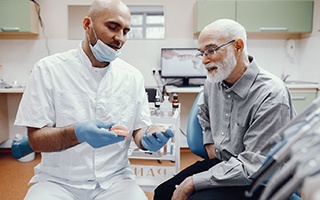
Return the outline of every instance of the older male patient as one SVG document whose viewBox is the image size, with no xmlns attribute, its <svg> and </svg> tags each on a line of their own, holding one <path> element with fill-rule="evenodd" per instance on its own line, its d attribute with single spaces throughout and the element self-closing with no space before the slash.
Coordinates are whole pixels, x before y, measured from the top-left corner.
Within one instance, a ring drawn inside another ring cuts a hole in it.
<svg viewBox="0 0 320 200">
<path fill-rule="evenodd" d="M 225 19 L 220 19 L 206 26 L 201 32 L 199 36 L 198 56 L 202 59 L 202 63 L 207 70 L 207 79 L 205 83 L 203 96 L 199 101 L 200 111 L 198 116 L 204 135 L 204 145 L 209 156 L 208 160 L 196 162 L 172 178 L 158 186 L 155 191 L 154 200 L 229 200 L 258 199 L 261 191 L 257 191 L 253 197 L 247 198 L 244 194 L 250 183 L 249 177 L 258 170 L 266 156 L 268 150 L 256 154 L 266 141 L 283 126 L 297 115 L 292 105 L 290 94 L 285 84 L 277 77 L 261 68 L 253 57 L 247 54 L 247 38 L 245 28 L 233 20 Z"/>
</svg>

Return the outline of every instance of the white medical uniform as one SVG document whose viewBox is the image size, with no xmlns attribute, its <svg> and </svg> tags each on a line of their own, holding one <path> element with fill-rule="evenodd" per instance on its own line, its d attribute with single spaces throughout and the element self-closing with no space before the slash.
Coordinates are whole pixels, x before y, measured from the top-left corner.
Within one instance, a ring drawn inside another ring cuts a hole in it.
<svg viewBox="0 0 320 200">
<path fill-rule="evenodd" d="M 64 127 L 78 122 L 82 122 L 94 119 L 99 119 L 108 123 L 113 122 L 127 127 L 131 133 L 135 130 L 151 124 L 147 97 L 145 92 L 143 76 L 137 69 L 118 58 L 107 67 L 102 69 L 92 67 L 91 63 L 82 49 L 81 43 L 78 48 L 62 53 L 53 55 L 40 60 L 36 63 L 18 109 L 15 125 L 41 128 L 45 126 Z M 132 135 L 121 142 L 95 149 L 85 142 L 60 152 L 42 153 L 42 162 L 35 167 L 35 175 L 30 182 L 41 182 L 50 181 L 77 188 L 93 189 L 97 186 L 107 190 L 117 181 L 129 178 L 134 180 L 134 174 L 129 167 L 128 153 Z"/>
</svg>

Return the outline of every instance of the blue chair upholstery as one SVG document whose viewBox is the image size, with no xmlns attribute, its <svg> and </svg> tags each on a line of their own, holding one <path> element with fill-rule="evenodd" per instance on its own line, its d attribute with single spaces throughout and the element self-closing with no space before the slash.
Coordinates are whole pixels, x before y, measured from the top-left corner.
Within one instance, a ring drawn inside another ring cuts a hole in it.
<svg viewBox="0 0 320 200">
<path fill-rule="evenodd" d="M 207 153 L 203 144 L 203 136 L 202 129 L 199 123 L 198 117 L 199 108 L 197 104 L 199 98 L 203 93 L 203 91 L 201 91 L 196 98 L 190 110 L 190 113 L 188 118 L 186 131 L 187 141 L 189 147 L 191 151 L 192 152 L 196 155 L 201 157 L 207 159 L 208 157 Z"/>
<path fill-rule="evenodd" d="M 34 152 L 31 148 L 28 141 L 28 137 L 26 137 L 22 139 L 23 140 L 13 142 L 13 143 L 11 147 L 12 151 L 12 156 L 17 159 L 19 159 L 33 152 Z"/>
<path fill-rule="evenodd" d="M 293 194 L 292 195 L 289 200 L 301 200 L 301 198 L 295 193 Z"/>
</svg>

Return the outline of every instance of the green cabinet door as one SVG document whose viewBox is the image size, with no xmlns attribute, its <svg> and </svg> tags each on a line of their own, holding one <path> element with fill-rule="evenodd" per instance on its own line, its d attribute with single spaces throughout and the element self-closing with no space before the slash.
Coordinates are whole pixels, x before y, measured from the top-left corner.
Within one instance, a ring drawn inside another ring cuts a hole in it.
<svg viewBox="0 0 320 200">
<path fill-rule="evenodd" d="M 290 90 L 292 101 L 295 108 L 298 114 L 300 114 L 307 108 L 308 108 L 317 97 L 317 92 L 316 90 L 308 91 L 298 91 Z"/>
<path fill-rule="evenodd" d="M 31 19 L 32 14 L 30 13 L 31 11 L 32 5 L 34 9 L 35 4 L 31 2 L 28 0 L 0 0 L 0 32 L 34 32 Z"/>
<path fill-rule="evenodd" d="M 227 18 L 235 20 L 236 14 L 236 2 L 234 1 L 226 1 L 202 0 L 198 0 L 195 5 L 196 21 L 196 32 L 200 32 L 205 26 L 218 19 L 223 18 Z"/>
<path fill-rule="evenodd" d="M 312 31 L 313 15 L 313 1 L 237 1 L 237 11 L 236 20 L 240 23 L 246 28 L 247 32 L 284 32 L 297 33 L 310 32 Z"/>
</svg>

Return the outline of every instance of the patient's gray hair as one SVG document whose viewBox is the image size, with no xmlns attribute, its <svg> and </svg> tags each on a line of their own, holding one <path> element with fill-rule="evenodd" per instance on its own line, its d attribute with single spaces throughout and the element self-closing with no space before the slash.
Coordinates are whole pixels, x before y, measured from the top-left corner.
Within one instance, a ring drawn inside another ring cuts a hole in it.
<svg viewBox="0 0 320 200">
<path fill-rule="evenodd" d="M 247 36 L 245 28 L 242 25 L 235 21 L 228 19 L 220 19 L 213 22 L 206 27 L 204 28 L 207 29 L 208 29 L 214 33 L 214 37 L 220 38 L 224 38 L 229 41 L 235 39 L 240 38 L 242 39 L 244 43 L 244 47 L 243 51 L 245 56 L 247 56 L 248 55 L 247 50 Z"/>
</svg>

